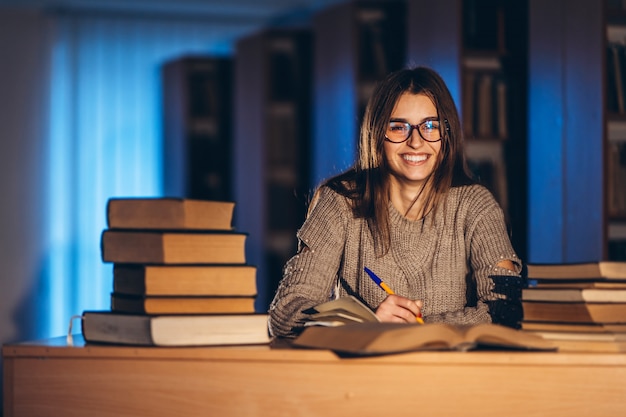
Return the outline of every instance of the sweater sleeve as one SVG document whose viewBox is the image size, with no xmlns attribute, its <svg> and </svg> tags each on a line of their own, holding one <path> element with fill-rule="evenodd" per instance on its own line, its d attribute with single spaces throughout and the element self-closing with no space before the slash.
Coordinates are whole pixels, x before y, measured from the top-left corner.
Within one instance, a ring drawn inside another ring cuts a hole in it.
<svg viewBox="0 0 626 417">
<path fill-rule="evenodd" d="M 461 311 L 452 311 L 433 317 L 429 317 L 430 321 L 441 321 L 460 324 L 471 324 L 493 321 L 493 305 L 498 306 L 500 301 L 505 299 L 506 295 L 496 291 L 492 275 L 519 277 L 523 264 L 516 254 L 510 241 L 502 209 L 495 200 L 490 192 L 483 187 L 473 187 L 472 196 L 467 198 L 468 202 L 464 230 L 466 244 L 469 250 L 467 285 L 468 303 Z M 497 266 L 499 262 L 505 260 L 511 260 L 516 270 L 511 270 Z"/>
<path fill-rule="evenodd" d="M 346 200 L 325 186 L 320 190 L 320 194 L 303 225 L 298 232 L 298 252 L 285 265 L 282 278 L 269 309 L 269 328 L 271 336 L 294 337 L 300 332 L 307 315 L 306 310 L 331 298 L 342 258 L 345 240 L 345 217 L 351 213 Z"/>
</svg>

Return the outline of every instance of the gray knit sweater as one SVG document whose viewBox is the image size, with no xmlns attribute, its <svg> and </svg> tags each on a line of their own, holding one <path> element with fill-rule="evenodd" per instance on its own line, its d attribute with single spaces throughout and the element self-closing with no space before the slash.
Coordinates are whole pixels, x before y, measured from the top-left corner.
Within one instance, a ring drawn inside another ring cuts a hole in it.
<svg viewBox="0 0 626 417">
<path fill-rule="evenodd" d="M 297 235 L 299 240 L 299 252 L 286 263 L 281 282 L 269 310 L 270 315 L 269 326 L 272 335 L 290 337 L 297 334 L 307 316 L 303 311 L 330 299 L 338 283 L 340 295 L 355 294 L 374 310 L 387 296 L 364 272 L 365 265 L 378 275 L 398 294 L 416 300 L 423 300 L 423 313 L 425 322 L 443 322 L 466 324 L 492 321 L 486 303 L 502 297 L 493 292 L 493 283 L 489 275 L 518 275 L 521 269 L 521 262 L 514 252 L 507 233 L 502 211 L 490 192 L 479 184 L 452 188 L 443 207 L 419 221 L 408 220 L 390 204 L 391 247 L 388 253 L 381 257 L 376 257 L 372 237 L 365 220 L 354 217 L 348 200 L 327 187 L 322 188 L 319 198 Z M 495 266 L 502 259 L 511 259 L 516 267 L 516 272 Z"/>
</svg>

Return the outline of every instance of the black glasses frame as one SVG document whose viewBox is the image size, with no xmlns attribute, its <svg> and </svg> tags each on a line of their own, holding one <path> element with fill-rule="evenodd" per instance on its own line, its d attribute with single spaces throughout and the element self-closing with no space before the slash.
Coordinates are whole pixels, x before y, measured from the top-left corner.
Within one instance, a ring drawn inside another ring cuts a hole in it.
<svg viewBox="0 0 626 417">
<path fill-rule="evenodd" d="M 400 141 L 395 141 L 388 138 L 386 134 L 384 139 L 392 143 L 402 143 L 407 141 L 412 135 L 413 130 L 415 129 L 423 140 L 430 143 L 434 143 L 442 140 L 444 136 L 441 131 L 441 126 L 439 126 L 440 134 L 440 138 L 436 140 L 431 140 L 424 138 L 421 132 L 420 127 L 424 124 L 430 122 L 437 121 L 435 120 L 426 120 L 421 123 L 413 125 L 407 122 L 396 122 L 398 123 L 402 123 L 409 126 L 409 131 L 406 138 Z M 449 124 L 446 118 L 444 121 L 445 133 L 449 132 Z"/>
</svg>

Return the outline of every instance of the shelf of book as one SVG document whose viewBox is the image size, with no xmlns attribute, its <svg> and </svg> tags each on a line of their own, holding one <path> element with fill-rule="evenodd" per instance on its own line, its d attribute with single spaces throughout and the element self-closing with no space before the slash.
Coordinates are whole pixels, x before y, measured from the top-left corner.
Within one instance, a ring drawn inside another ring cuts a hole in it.
<svg viewBox="0 0 626 417">
<path fill-rule="evenodd" d="M 232 139 L 231 119 L 232 87 L 232 68 L 233 62 L 231 58 L 200 56 L 189 56 L 167 62 L 162 68 L 164 131 L 163 172 L 164 195 L 209 200 L 232 200 L 231 179 Z"/>
<path fill-rule="evenodd" d="M 236 45 L 237 61 L 235 83 L 237 92 L 234 115 L 235 123 L 234 191 L 238 203 L 235 216 L 238 227 L 250 231 L 248 249 L 250 258 L 258 267 L 258 279 L 259 285 L 258 310 L 266 310 L 282 275 L 282 266 L 296 251 L 296 232 L 304 220 L 309 192 L 310 165 L 311 105 L 312 80 L 311 76 L 312 38 L 309 30 L 298 28 L 273 28 L 241 38 Z"/>
<path fill-rule="evenodd" d="M 436 2 L 417 0 L 408 3 L 409 26 L 407 62 L 431 66 L 440 73 L 448 85 L 460 111 L 467 145 L 466 154 L 470 168 L 478 179 L 491 190 L 504 210 L 512 232 L 513 245 L 520 256 L 526 257 L 526 205 L 527 122 L 526 117 L 527 87 L 527 1 L 511 2 L 496 0 L 447 0 Z"/>
<path fill-rule="evenodd" d="M 358 0 L 332 6 L 318 12 L 313 18 L 312 30 L 315 37 L 313 81 L 315 85 L 313 114 L 314 137 L 312 151 L 312 171 L 311 183 L 314 187 L 321 181 L 350 167 L 355 162 L 360 123 L 368 99 L 376 82 L 382 79 L 387 73 L 405 67 L 406 48 L 407 2 L 400 0 Z"/>
<path fill-rule="evenodd" d="M 594 0 L 552 1 L 529 0 L 529 42 L 528 185 L 529 212 L 528 219 L 529 255 L 527 260 L 534 262 L 570 262 L 606 259 L 605 169 L 604 153 L 606 124 L 604 92 L 606 45 L 604 2 Z"/>
<path fill-rule="evenodd" d="M 626 3 L 607 1 L 605 14 L 606 18 L 606 88 L 606 128 L 605 167 L 607 234 L 607 257 L 611 260 L 626 260 Z"/>
</svg>

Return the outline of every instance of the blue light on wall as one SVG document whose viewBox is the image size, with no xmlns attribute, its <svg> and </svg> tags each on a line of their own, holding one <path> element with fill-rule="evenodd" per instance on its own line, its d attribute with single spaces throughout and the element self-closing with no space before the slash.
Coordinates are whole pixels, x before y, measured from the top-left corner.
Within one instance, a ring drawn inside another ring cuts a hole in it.
<svg viewBox="0 0 626 417">
<path fill-rule="evenodd" d="M 185 55 L 226 55 L 231 53 L 230 40 L 242 28 L 224 26 L 195 19 L 191 21 L 121 16 L 65 13 L 53 16 L 55 38 L 52 43 L 52 57 L 50 73 L 50 104 L 48 225 L 49 264 L 42 287 L 50 289 L 38 315 L 46 320 L 38 326 L 42 337 L 60 336 L 66 332 L 70 317 L 88 309 L 109 309 L 112 286 L 112 267 L 101 260 L 100 237 L 106 226 L 106 203 L 109 198 L 119 196 L 159 196 L 162 192 L 162 172 L 160 66 L 167 61 Z"/>
</svg>

